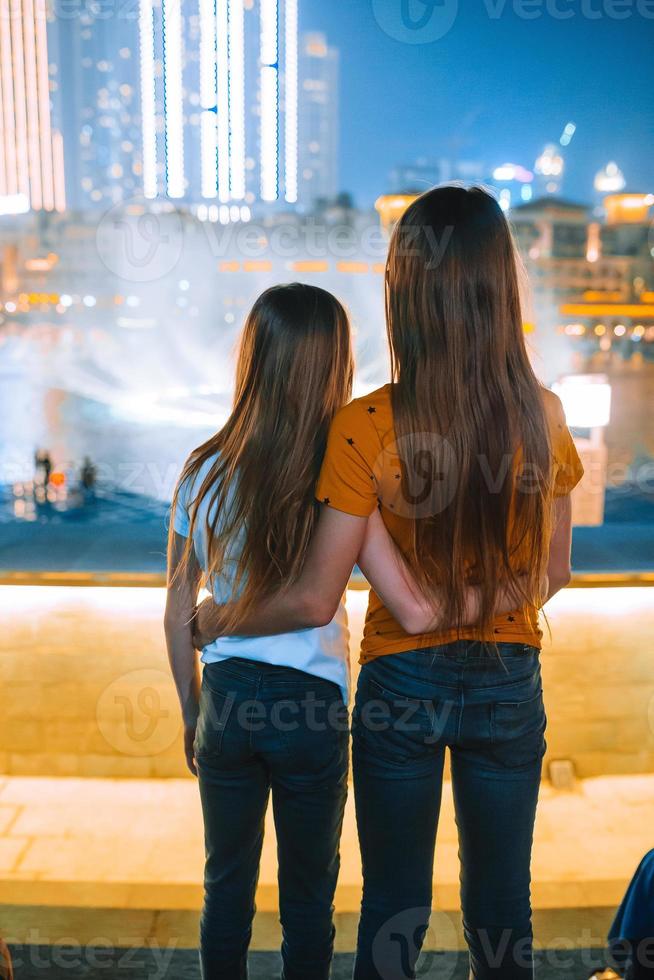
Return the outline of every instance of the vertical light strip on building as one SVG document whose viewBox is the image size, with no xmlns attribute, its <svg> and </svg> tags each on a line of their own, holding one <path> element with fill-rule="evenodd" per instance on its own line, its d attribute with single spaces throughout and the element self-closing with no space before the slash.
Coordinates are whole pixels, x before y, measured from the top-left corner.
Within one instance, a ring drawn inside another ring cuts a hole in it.
<svg viewBox="0 0 654 980">
<path fill-rule="evenodd" d="M 54 200 L 55 210 L 59 212 L 64 212 L 66 208 L 64 158 L 64 145 L 62 133 L 57 130 L 53 130 L 52 138 L 53 156 L 54 184 Z"/>
<path fill-rule="evenodd" d="M 298 199 L 298 0 L 285 0 L 285 194 L 286 202 L 296 203 Z"/>
<path fill-rule="evenodd" d="M 278 199 L 279 181 L 279 163 L 278 88 L 279 66 L 278 0 L 261 0 L 260 73 L 261 106 L 260 185 L 261 198 L 265 201 L 274 201 Z"/>
<path fill-rule="evenodd" d="M 204 198 L 215 198 L 217 194 L 218 180 L 217 157 L 217 87 L 216 64 L 216 11 L 215 0 L 200 0 L 200 102 L 202 111 L 200 136 L 201 144 L 201 193 Z"/>
<path fill-rule="evenodd" d="M 140 0 L 139 17 L 140 69 L 142 129 L 143 179 L 143 192 L 146 199 L 156 198 L 158 189 L 157 184 L 157 154 L 154 49 L 154 21 L 152 0 Z"/>
<path fill-rule="evenodd" d="M 4 113 L 3 89 L 2 80 L 2 74 L 0 70 L 0 198 L 7 196 L 7 178 L 5 152 Z"/>
<path fill-rule="evenodd" d="M 23 33 L 25 64 L 29 166 L 31 193 L 31 204 L 34 209 L 40 209 L 42 205 L 42 188 L 39 137 L 39 112 L 34 23 L 33 0 L 24 0 Z"/>
<path fill-rule="evenodd" d="M 230 170 L 230 195 L 233 200 L 242 200 L 245 196 L 245 66 L 244 8 L 243 0 L 228 0 L 228 42 L 229 64 L 229 130 L 230 144 L 229 148 Z"/>
<path fill-rule="evenodd" d="M 217 69 L 217 124 L 218 146 L 218 182 L 219 198 L 222 203 L 228 202 L 230 197 L 229 182 L 230 163 L 229 158 L 230 150 L 229 127 L 229 91 L 228 0 L 217 0 L 216 13 L 216 47 Z"/>
<path fill-rule="evenodd" d="M 44 3 L 40 3 L 34 9 L 34 21 L 36 41 L 36 63 L 38 98 L 43 205 L 44 209 L 50 211 L 54 209 L 54 183 L 52 145 L 52 137 L 50 116 L 49 71 L 48 64 L 46 22 L 46 8 Z"/>
<path fill-rule="evenodd" d="M 15 121 L 18 192 L 30 201 L 30 190 L 28 150 L 27 112 L 25 78 L 25 66 L 22 31 L 23 10 L 21 0 L 11 0 L 11 17 L 10 24 L 12 40 L 14 87 L 14 109 Z M 40 206 L 35 203 L 35 207 Z"/>
<path fill-rule="evenodd" d="M 180 198 L 184 196 L 184 136 L 183 113 L 182 56 L 182 33 L 181 0 L 163 0 L 164 93 L 165 139 L 166 151 L 166 179 L 168 196 L 172 198 Z"/>
<path fill-rule="evenodd" d="M 0 0 L 0 70 L 2 77 L 2 87 L 4 118 L 4 145 L 6 184 L 6 196 L 13 196 L 18 194 L 18 179 L 16 165 L 16 143 L 13 86 L 12 69 L 12 57 L 10 31 L 10 24 L 11 18 L 8 0 Z"/>
</svg>

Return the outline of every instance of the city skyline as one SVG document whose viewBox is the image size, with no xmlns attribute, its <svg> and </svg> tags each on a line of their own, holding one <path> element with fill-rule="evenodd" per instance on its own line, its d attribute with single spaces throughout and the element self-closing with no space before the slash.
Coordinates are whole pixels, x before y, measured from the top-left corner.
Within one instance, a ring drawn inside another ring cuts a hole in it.
<svg viewBox="0 0 654 980">
<path fill-rule="evenodd" d="M 342 184 L 362 206 L 370 205 L 394 168 L 424 157 L 483 161 L 489 171 L 509 160 L 531 169 L 547 144 L 556 144 L 567 122 L 576 123 L 576 132 L 569 150 L 563 196 L 591 203 L 595 174 L 615 159 L 625 175 L 628 189 L 647 192 L 654 190 L 654 59 L 654 10 L 626 1 L 612 17 L 609 2 L 510 3 L 473 0 L 464 4 L 449 0 L 437 5 L 410 0 L 417 21 L 422 12 L 457 9 L 449 31 L 430 43 L 407 43 L 408 31 L 401 32 L 400 0 L 324 4 L 319 0 L 303 0 L 305 19 L 328 34 L 331 42 L 342 50 L 341 88 L 347 112 L 342 114 L 340 165 Z"/>
<path fill-rule="evenodd" d="M 298 0 L 141 0 L 136 8 L 108 17 L 86 6 L 70 18 L 35 8 L 31 0 L 16 0 L 0 29 L 0 213 L 19 213 L 29 210 L 98 210 L 140 194 L 146 199 L 166 198 L 196 207 L 221 208 L 221 220 L 250 220 L 253 207 L 266 206 L 308 210 L 320 199 L 336 196 L 338 188 L 338 55 L 323 33 L 300 31 Z"/>
</svg>

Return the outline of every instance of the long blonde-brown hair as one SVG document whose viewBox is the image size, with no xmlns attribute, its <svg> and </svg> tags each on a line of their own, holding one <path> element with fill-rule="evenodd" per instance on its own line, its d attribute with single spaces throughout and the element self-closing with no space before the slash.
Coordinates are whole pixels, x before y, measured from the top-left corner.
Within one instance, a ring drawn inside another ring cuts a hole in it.
<svg viewBox="0 0 654 980">
<path fill-rule="evenodd" d="M 522 325 L 516 253 L 507 220 L 493 197 L 482 189 L 448 186 L 432 189 L 413 202 L 396 226 L 390 245 L 387 266 L 386 308 L 393 377 L 392 396 L 395 433 L 402 474 L 402 495 L 412 517 L 410 546 L 405 557 L 425 595 L 442 595 L 445 619 L 455 627 L 463 626 L 464 587 L 472 582 L 480 587 L 481 609 L 477 626 L 487 631 L 494 617 L 500 588 L 508 584 L 526 604 L 540 605 L 541 579 L 546 566 L 551 522 L 551 454 L 541 388 L 529 362 Z"/>
<path fill-rule="evenodd" d="M 237 556 L 229 571 L 233 579 L 232 611 L 234 623 L 258 601 L 294 581 L 301 571 L 318 512 L 314 494 L 332 417 L 351 397 L 353 369 L 349 321 L 344 308 L 332 294 L 315 286 L 296 283 L 269 288 L 257 299 L 245 323 L 240 343 L 233 410 L 224 427 L 192 453 L 182 473 L 173 501 L 174 512 L 182 485 L 193 488 L 189 511 L 190 529 L 180 568 L 190 556 L 200 502 L 208 500 L 206 523 L 208 577 L 219 574 L 234 543 L 238 541 Z M 197 476 L 212 457 L 216 457 L 200 481 Z"/>
</svg>

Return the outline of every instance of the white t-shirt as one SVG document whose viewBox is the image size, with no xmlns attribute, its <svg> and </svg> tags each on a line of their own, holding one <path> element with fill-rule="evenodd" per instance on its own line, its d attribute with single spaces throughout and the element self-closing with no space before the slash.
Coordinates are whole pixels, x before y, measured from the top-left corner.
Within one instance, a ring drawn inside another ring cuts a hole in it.
<svg viewBox="0 0 654 980">
<path fill-rule="evenodd" d="M 201 659 L 203 663 L 213 663 L 234 657 L 294 668 L 336 683 L 342 690 L 344 701 L 348 704 L 350 687 L 349 650 L 349 634 L 346 610 L 342 599 L 334 619 L 324 627 L 268 636 L 234 636 L 218 638 L 203 649 Z M 213 456 L 205 462 L 191 485 L 188 480 L 181 484 L 177 505 L 173 518 L 174 531 L 187 538 L 190 528 L 189 509 L 195 497 L 194 487 L 199 488 L 218 456 Z M 242 544 L 237 538 L 228 552 L 220 575 L 213 576 L 210 585 L 216 604 L 224 604 L 232 598 L 233 576 L 229 572 L 230 563 L 236 564 Z M 194 550 L 201 568 L 206 572 L 208 566 L 207 553 L 206 526 L 210 495 L 204 497 L 200 504 L 194 529 Z"/>
</svg>

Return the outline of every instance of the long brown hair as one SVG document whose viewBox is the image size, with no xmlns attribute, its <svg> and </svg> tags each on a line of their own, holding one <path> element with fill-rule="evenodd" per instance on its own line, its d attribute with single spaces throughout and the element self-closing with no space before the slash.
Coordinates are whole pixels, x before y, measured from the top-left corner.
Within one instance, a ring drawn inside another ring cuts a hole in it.
<svg viewBox="0 0 654 980">
<path fill-rule="evenodd" d="M 463 626 L 464 586 L 473 582 L 480 587 L 481 607 L 478 626 L 486 631 L 493 620 L 500 587 L 507 583 L 527 604 L 540 605 L 540 581 L 546 565 L 551 515 L 550 445 L 540 385 L 530 365 L 522 328 L 516 254 L 508 223 L 495 199 L 481 188 L 437 187 L 414 201 L 396 226 L 390 245 L 387 266 L 386 311 L 393 377 L 392 396 L 397 452 L 402 470 L 402 495 L 411 520 L 411 542 L 406 559 L 424 593 L 430 597 L 439 588 L 444 599 L 446 620 L 456 627 Z"/>
<path fill-rule="evenodd" d="M 173 513 L 182 483 L 193 488 L 189 534 L 181 565 L 189 558 L 200 503 L 207 497 L 207 576 L 221 573 L 232 545 L 238 540 L 238 554 L 229 575 L 233 575 L 233 618 L 235 622 L 256 602 L 294 581 L 301 571 L 317 515 L 314 493 L 332 417 L 351 397 L 353 366 L 349 322 L 344 308 L 331 293 L 314 286 L 296 283 L 269 288 L 257 299 L 245 323 L 240 343 L 233 410 L 225 426 L 190 455 L 173 498 Z M 197 478 L 205 463 L 216 456 L 200 483 Z"/>
</svg>

